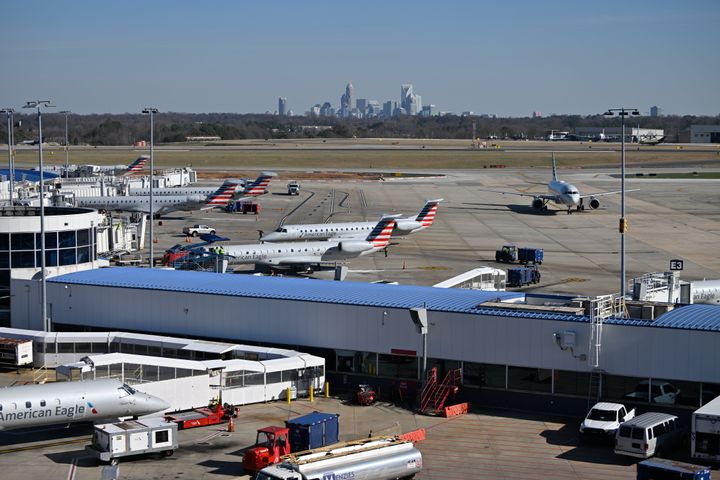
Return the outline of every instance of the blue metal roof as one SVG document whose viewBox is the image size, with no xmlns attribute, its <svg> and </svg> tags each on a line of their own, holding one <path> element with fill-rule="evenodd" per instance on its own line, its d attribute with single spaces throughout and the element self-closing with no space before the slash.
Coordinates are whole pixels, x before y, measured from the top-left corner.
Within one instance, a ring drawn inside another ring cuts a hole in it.
<svg viewBox="0 0 720 480">
<path fill-rule="evenodd" d="M 35 182 L 39 182 L 40 178 L 40 172 L 36 170 L 18 169 L 17 168 L 14 170 L 15 176 L 15 181 L 21 181 L 24 179 L 28 181 Z M 51 172 L 45 171 L 43 176 L 45 180 L 49 180 L 54 179 L 59 177 L 59 175 Z M 9 169 L 5 168 L 6 169 L 0 169 L 0 176 L 9 177 Z"/>
<path fill-rule="evenodd" d="M 467 313 L 476 313 L 481 302 L 524 298 L 523 292 L 494 292 L 401 285 L 388 285 L 324 280 L 211 273 L 188 271 L 123 267 L 116 267 L 82 271 L 50 278 L 48 282 L 55 283 L 117 287 L 260 298 L 304 301 L 407 309 L 425 306 L 428 310 Z"/>
<path fill-rule="evenodd" d="M 653 323 L 656 326 L 687 329 L 698 330 L 720 331 L 720 306 L 703 304 L 694 304 L 673 309 L 657 318 Z"/>
<path fill-rule="evenodd" d="M 310 426 L 328 421 L 336 418 L 340 415 L 318 412 L 315 412 L 286 421 L 287 426 L 293 425 Z"/>
</svg>

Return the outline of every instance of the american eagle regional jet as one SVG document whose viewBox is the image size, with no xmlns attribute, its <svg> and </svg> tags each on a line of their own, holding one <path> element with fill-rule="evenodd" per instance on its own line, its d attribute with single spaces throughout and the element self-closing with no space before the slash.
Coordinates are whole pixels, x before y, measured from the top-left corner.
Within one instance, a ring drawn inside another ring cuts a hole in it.
<svg viewBox="0 0 720 480">
<path fill-rule="evenodd" d="M 355 237 L 324 241 L 272 243 L 224 246 L 224 253 L 229 256 L 229 263 L 234 264 L 253 264 L 262 266 L 281 267 L 296 267 L 309 270 L 314 266 L 329 263 L 340 262 L 379 251 L 387 247 L 396 221 L 397 216 L 384 216 L 375 225 L 371 232 L 365 237 Z"/>
<path fill-rule="evenodd" d="M 116 379 L 84 380 L 83 381 L 61 382 L 0 388 L 0 430 L 84 422 L 99 423 L 105 421 L 115 421 L 120 418 L 143 416 L 166 410 L 171 407 L 168 403 L 157 397 L 138 391 Z"/>
<path fill-rule="evenodd" d="M 557 178 L 555 155 L 553 152 L 552 159 L 552 179 L 548 184 L 548 194 L 532 193 L 526 193 L 481 189 L 483 191 L 498 193 L 506 195 L 514 195 L 534 198 L 531 204 L 534 209 L 545 211 L 547 210 L 547 203 L 552 201 L 556 204 L 567 208 L 567 214 L 572 213 L 572 210 L 581 211 L 585 211 L 585 200 L 587 200 L 587 205 L 592 209 L 596 209 L 600 207 L 600 202 L 597 197 L 621 193 L 621 190 L 615 191 L 600 192 L 581 195 L 577 187 Z M 626 189 L 625 192 L 634 191 L 638 189 L 630 190 Z"/>
<path fill-rule="evenodd" d="M 341 223 L 311 224 L 282 225 L 274 231 L 267 234 L 261 234 L 261 240 L 265 242 L 281 242 L 297 240 L 321 240 L 362 236 L 372 231 L 378 222 L 345 222 Z M 393 237 L 403 236 L 423 230 L 431 226 L 434 220 L 439 204 L 443 199 L 436 199 L 427 201 L 417 216 L 397 218 L 392 234 Z"/>
</svg>

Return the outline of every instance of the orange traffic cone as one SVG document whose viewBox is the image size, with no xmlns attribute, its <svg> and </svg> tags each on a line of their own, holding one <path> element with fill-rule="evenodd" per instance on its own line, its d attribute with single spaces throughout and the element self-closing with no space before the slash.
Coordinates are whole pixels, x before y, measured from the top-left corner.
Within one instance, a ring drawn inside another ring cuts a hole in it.
<svg viewBox="0 0 720 480">
<path fill-rule="evenodd" d="M 232 416 L 231 416 L 229 420 L 227 431 L 229 432 L 233 432 L 235 431 L 234 420 Z"/>
</svg>

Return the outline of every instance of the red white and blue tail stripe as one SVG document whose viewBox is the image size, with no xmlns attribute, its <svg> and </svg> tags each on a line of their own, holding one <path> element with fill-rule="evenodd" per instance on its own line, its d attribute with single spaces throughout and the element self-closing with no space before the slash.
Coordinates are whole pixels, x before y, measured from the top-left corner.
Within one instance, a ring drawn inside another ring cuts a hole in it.
<svg viewBox="0 0 720 480">
<path fill-rule="evenodd" d="M 238 184 L 236 181 L 226 180 L 218 190 L 212 194 L 208 196 L 206 206 L 210 207 L 219 206 L 224 206 L 228 204 L 232 199 Z"/>
<path fill-rule="evenodd" d="M 366 241 L 371 242 L 374 248 L 383 248 L 388 245 L 395 225 L 397 216 L 384 216 L 375 226 L 366 239 Z"/>
<path fill-rule="evenodd" d="M 271 180 L 276 174 L 273 172 L 266 172 L 268 173 L 263 173 L 254 181 L 250 183 L 245 186 L 244 195 L 261 195 L 266 193 L 268 187 Z"/>
<path fill-rule="evenodd" d="M 127 171 L 133 173 L 142 171 L 145 165 L 149 158 L 148 156 L 142 155 L 129 165 L 128 164 Z"/>
<path fill-rule="evenodd" d="M 438 199 L 434 200 L 428 200 L 425 204 L 423 208 L 416 218 L 416 221 L 420 223 L 424 227 L 429 227 L 433 223 L 439 204 L 444 199 Z"/>
</svg>

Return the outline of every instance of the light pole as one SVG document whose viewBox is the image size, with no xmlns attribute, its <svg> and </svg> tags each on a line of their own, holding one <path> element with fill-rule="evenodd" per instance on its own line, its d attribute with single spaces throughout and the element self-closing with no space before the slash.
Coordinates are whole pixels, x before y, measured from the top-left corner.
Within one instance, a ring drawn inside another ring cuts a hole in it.
<svg viewBox="0 0 720 480">
<path fill-rule="evenodd" d="M 14 188 L 14 180 L 13 157 L 13 136 L 12 132 L 13 126 L 15 109 L 8 107 L 0 110 L 1 113 L 6 113 L 8 125 L 8 147 L 9 189 L 9 195 L 10 207 L 14 204 L 13 194 Z"/>
<path fill-rule="evenodd" d="M 158 109 L 154 107 L 147 107 L 142 110 L 142 114 L 148 114 L 150 117 L 150 192 L 149 199 L 150 207 L 149 211 L 150 217 L 150 224 L 149 233 L 150 237 L 149 252 L 149 267 L 153 268 L 154 259 L 153 234 L 154 212 L 153 194 L 154 172 L 154 115 L 158 113 Z"/>
<path fill-rule="evenodd" d="M 65 178 L 69 178 L 69 167 L 68 134 L 68 115 L 72 113 L 72 112 L 68 110 L 64 110 L 59 112 L 60 114 L 64 114 L 65 118 L 65 157 Z"/>
<path fill-rule="evenodd" d="M 608 109 L 604 114 L 606 116 L 612 116 L 617 112 L 621 119 L 622 130 L 621 137 L 621 211 L 619 225 L 619 232 L 621 236 L 621 284 L 620 295 L 624 305 L 626 293 L 625 237 L 628 227 L 628 222 L 625 216 L 625 119 L 627 115 L 639 116 L 640 114 L 637 108 L 632 108 L 620 107 Z"/>
<path fill-rule="evenodd" d="M 38 132 L 40 187 L 40 235 L 41 257 L 41 313 L 43 325 L 43 329 L 46 333 L 51 331 L 50 321 L 47 316 L 46 299 L 46 263 L 45 240 L 45 220 L 44 197 L 44 173 L 42 143 L 42 118 L 41 111 L 42 107 L 52 107 L 50 100 L 36 100 L 34 101 L 28 101 L 23 108 L 33 108 L 37 110 L 38 124 Z"/>
</svg>

